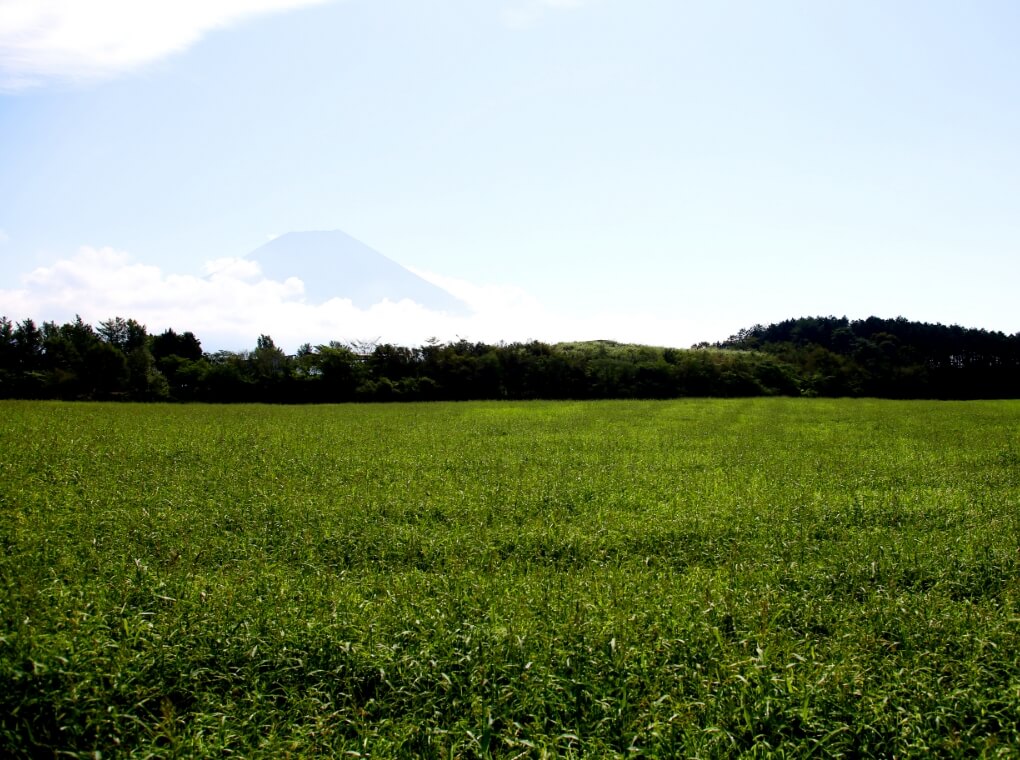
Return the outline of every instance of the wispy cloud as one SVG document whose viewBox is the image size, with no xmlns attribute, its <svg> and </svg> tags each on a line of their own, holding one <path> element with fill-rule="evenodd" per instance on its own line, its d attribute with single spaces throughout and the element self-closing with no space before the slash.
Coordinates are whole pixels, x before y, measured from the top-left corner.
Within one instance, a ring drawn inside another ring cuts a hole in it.
<svg viewBox="0 0 1020 760">
<path fill-rule="evenodd" d="M 4 315 L 16 321 L 26 318 L 64 322 L 79 314 L 92 325 L 113 316 L 133 317 L 157 333 L 169 328 L 194 331 L 207 350 L 252 348 L 259 334 L 271 334 L 278 344 L 292 351 L 303 342 L 378 340 L 405 345 L 420 345 L 433 336 L 448 342 L 461 338 L 484 342 L 539 340 L 554 341 L 602 338 L 669 345 L 685 345 L 697 339 L 691 324 L 647 314 L 602 312 L 594 315 L 565 315 L 548 308 L 518 286 L 481 284 L 422 271 L 416 272 L 466 302 L 473 311 L 469 316 L 455 316 L 429 310 L 411 301 L 384 301 L 362 310 L 340 297 L 316 305 L 305 300 L 303 283 L 295 277 L 281 282 L 265 278 L 257 262 L 247 259 L 220 259 L 206 263 L 203 275 L 174 274 L 135 260 L 129 254 L 109 248 L 83 247 L 75 255 L 22 276 L 19 288 L 0 292 Z"/>
<path fill-rule="evenodd" d="M 520 29 L 532 26 L 551 11 L 576 9 L 585 4 L 588 0 L 510 0 L 501 10 L 501 20 L 504 25 L 513 29 Z"/>
<path fill-rule="evenodd" d="M 0 229 L 0 245 L 6 244 L 10 239 L 8 234 L 2 229 Z"/>
<path fill-rule="evenodd" d="M 4 0 L 0 5 L 0 89 L 11 91 L 41 84 L 48 81 L 92 81 L 107 78 L 187 48 L 211 30 L 224 27 L 251 16 L 321 3 L 328 0 L 108 0 Z"/>
</svg>

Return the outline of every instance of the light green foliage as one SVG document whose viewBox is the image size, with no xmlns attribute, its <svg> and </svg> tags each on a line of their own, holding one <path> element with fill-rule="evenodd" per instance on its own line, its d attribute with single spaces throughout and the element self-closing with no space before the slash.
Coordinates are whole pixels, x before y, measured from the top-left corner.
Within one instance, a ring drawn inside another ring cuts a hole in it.
<svg viewBox="0 0 1020 760">
<path fill-rule="evenodd" d="M 1020 403 L 759 399 L 666 402 L 482 403 L 316 407 L 114 405 L 4 402 L 0 410 L 0 754 L 107 756 L 507 756 L 797 757 L 1018 756 L 1020 726 Z"/>
</svg>

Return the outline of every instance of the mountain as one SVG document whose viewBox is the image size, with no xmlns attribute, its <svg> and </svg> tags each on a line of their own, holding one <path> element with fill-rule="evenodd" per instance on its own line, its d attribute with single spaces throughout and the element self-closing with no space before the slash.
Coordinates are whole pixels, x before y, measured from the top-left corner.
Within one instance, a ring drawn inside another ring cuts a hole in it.
<svg viewBox="0 0 1020 760">
<path fill-rule="evenodd" d="M 347 298 L 358 308 L 365 309 L 386 299 L 392 302 L 409 299 L 431 310 L 459 314 L 469 313 L 467 305 L 445 290 L 427 281 L 342 231 L 293 231 L 280 236 L 251 252 L 247 257 L 259 263 L 266 277 L 281 281 L 294 276 L 304 283 L 307 301 L 321 303 L 333 298 Z"/>
</svg>

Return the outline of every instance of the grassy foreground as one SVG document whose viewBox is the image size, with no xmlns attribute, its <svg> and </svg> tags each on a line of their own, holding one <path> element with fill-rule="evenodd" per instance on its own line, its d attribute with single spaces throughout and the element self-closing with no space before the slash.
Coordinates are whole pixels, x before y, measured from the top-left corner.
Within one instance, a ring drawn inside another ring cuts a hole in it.
<svg viewBox="0 0 1020 760">
<path fill-rule="evenodd" d="M 502 403 L 313 407 L 108 405 L 4 402 L 0 413 L 0 756 L 240 756 L 787 756 L 1020 756 L 1020 402 L 952 403 L 760 399 L 662 402 Z"/>
</svg>

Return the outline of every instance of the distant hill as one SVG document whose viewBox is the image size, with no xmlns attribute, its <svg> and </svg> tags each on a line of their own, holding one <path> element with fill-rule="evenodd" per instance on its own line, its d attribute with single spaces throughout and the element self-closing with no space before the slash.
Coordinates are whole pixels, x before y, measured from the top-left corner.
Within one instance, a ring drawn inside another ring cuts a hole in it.
<svg viewBox="0 0 1020 760">
<path fill-rule="evenodd" d="M 313 303 L 321 303 L 334 298 L 349 298 L 357 308 L 365 309 L 386 299 L 392 302 L 409 299 L 430 310 L 464 315 L 470 311 L 464 303 L 445 290 L 425 280 L 394 261 L 340 230 L 290 232 L 279 237 L 251 252 L 247 258 L 258 262 L 265 276 L 281 281 L 294 276 L 304 282 L 306 298 Z"/>
</svg>

